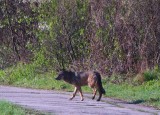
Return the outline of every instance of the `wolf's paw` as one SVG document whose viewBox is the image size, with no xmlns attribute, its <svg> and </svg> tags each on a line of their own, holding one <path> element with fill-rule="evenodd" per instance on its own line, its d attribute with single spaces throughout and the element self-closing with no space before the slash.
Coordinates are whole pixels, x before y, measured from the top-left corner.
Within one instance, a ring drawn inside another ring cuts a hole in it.
<svg viewBox="0 0 160 115">
<path fill-rule="evenodd" d="M 82 102 L 84 99 L 81 99 Z"/>
<path fill-rule="evenodd" d="M 100 101 L 100 99 L 97 99 L 97 101 Z"/>
</svg>

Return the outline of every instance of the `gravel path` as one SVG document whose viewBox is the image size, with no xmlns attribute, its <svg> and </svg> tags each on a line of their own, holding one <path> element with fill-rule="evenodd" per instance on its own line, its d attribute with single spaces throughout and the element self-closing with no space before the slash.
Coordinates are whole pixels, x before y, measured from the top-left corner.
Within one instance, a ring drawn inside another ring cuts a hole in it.
<svg viewBox="0 0 160 115">
<path fill-rule="evenodd" d="M 160 115 L 160 110 L 157 110 L 153 108 L 140 106 L 141 105 L 129 104 L 125 103 L 125 102 L 102 97 L 102 101 L 98 102 L 96 100 L 92 100 L 90 99 L 91 95 L 89 94 L 84 94 L 84 101 L 80 101 L 80 99 L 79 95 L 75 97 L 71 102 L 69 99 L 70 95 L 71 97 L 72 92 L 62 92 L 47 90 L 40 90 L 21 88 L 5 86 L 0 86 L 0 100 L 7 100 L 25 107 L 50 113 L 54 115 Z"/>
</svg>

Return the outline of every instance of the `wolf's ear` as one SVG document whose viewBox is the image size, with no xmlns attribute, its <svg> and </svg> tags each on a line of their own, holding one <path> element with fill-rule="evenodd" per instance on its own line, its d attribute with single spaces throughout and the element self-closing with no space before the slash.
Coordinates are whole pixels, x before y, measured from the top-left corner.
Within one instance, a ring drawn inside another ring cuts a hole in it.
<svg viewBox="0 0 160 115">
<path fill-rule="evenodd" d="M 64 68 L 62 69 L 59 70 L 61 71 L 66 71 L 66 69 Z"/>
<path fill-rule="evenodd" d="M 76 71 L 72 68 L 70 68 L 69 71 L 73 72 Z"/>
<path fill-rule="evenodd" d="M 61 67 L 57 68 L 56 69 L 57 72 L 64 71 L 67 69 L 63 68 L 59 68 Z"/>
</svg>

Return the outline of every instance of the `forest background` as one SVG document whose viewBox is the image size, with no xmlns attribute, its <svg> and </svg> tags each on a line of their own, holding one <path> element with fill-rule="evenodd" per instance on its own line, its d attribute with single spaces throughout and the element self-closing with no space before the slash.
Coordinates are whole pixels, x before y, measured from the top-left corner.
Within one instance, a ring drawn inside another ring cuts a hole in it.
<svg viewBox="0 0 160 115">
<path fill-rule="evenodd" d="M 51 79 L 46 77 L 47 76 L 53 77 L 61 69 L 66 69 L 74 71 L 79 71 L 94 70 L 98 71 L 102 74 L 104 79 L 117 84 L 124 82 L 135 85 L 140 85 L 147 82 L 149 86 L 155 86 L 157 93 L 160 86 L 160 39 L 160 0 L 46 0 L 42 1 L 14 0 L 1 0 L 0 3 L 0 79 L 1 84 L 13 84 L 31 87 L 31 85 L 40 88 L 49 83 Z M 160 101 L 159 94 L 158 92 L 156 96 L 148 99 L 152 100 Z M 54 89 L 53 82 L 47 87 Z M 61 84 L 60 88 L 65 89 L 67 86 Z M 30 80 L 31 83 L 26 83 Z M 42 82 L 35 82 L 39 80 Z"/>
<path fill-rule="evenodd" d="M 98 70 L 105 74 L 114 73 L 138 73 L 143 72 L 148 69 L 153 69 L 154 67 L 158 67 L 160 60 L 160 8 L 160 2 L 157 0 L 117 0 L 71 0 L 52 0 L 49 2 L 25 2 L 21 0 L 1 0 L 0 19 L 0 45 L 1 43 L 0 52 L 0 68 L 4 69 L 15 64 L 20 61 L 27 64 L 32 62 L 38 58 L 42 58 L 43 55 L 45 59 L 41 63 L 47 64 L 43 66 L 49 66 L 56 69 L 63 68 L 71 68 L 77 70 Z"/>
</svg>

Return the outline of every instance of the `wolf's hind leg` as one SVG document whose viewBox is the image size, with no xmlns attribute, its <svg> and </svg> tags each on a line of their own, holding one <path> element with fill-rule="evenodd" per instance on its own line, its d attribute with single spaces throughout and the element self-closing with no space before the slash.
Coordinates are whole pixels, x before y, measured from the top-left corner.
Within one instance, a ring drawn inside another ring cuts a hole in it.
<svg viewBox="0 0 160 115">
<path fill-rule="evenodd" d="M 102 92 L 98 89 L 99 95 L 99 99 L 98 97 L 97 101 L 100 101 L 102 96 Z"/>
<path fill-rule="evenodd" d="M 77 92 L 77 87 L 75 87 L 72 97 L 69 99 L 72 100 L 74 98 Z"/>
<path fill-rule="evenodd" d="M 82 92 L 81 87 L 78 87 L 79 93 L 80 93 L 81 101 L 83 101 L 84 100 Z"/>
<path fill-rule="evenodd" d="M 93 95 L 92 99 L 94 99 L 96 94 L 97 90 L 95 87 L 93 90 Z"/>
</svg>

